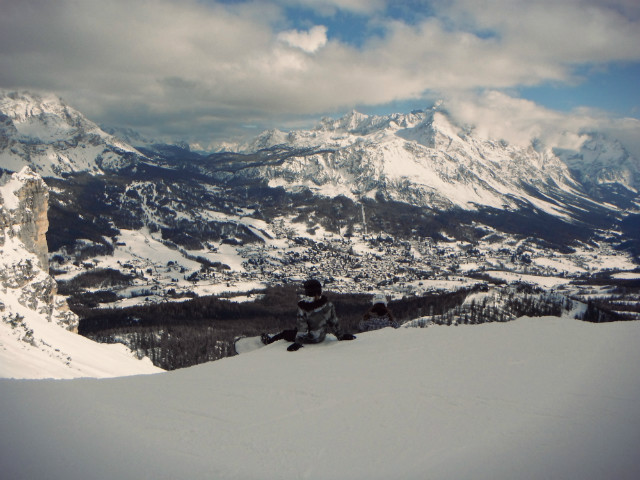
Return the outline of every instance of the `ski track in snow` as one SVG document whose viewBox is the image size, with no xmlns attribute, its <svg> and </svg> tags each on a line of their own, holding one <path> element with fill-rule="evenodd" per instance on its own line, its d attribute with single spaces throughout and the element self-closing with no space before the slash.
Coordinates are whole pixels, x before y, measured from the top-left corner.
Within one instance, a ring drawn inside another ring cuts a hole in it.
<svg viewBox="0 0 640 480">
<path fill-rule="evenodd" d="M 376 331 L 360 335 L 354 342 L 329 341 L 290 353 L 282 341 L 242 355 L 186 369 L 154 375 L 109 379 L 82 379 L 66 381 L 0 381 L 0 400 L 8 413 L 0 417 L 0 455 L 4 479 L 152 478 L 157 479 L 301 479 L 446 479 L 455 478 L 494 479 L 627 479 L 638 478 L 637 446 L 640 439 L 640 385 L 638 381 L 640 326 L 637 322 L 595 325 L 564 318 L 523 318 L 507 324 Z"/>
</svg>

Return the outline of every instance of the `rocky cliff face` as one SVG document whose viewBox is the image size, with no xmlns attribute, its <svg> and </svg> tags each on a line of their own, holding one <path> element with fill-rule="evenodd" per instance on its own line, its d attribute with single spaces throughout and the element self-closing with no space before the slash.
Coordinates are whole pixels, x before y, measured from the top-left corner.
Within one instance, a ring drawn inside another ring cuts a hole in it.
<svg viewBox="0 0 640 480">
<path fill-rule="evenodd" d="M 3 235 L 16 235 L 28 251 L 36 255 L 41 269 L 48 272 L 48 252 L 46 238 L 46 234 L 49 225 L 47 214 L 49 194 L 47 186 L 42 179 L 28 168 L 24 168 L 18 173 L 13 175 L 3 190 L 2 211 L 0 218 L 0 225 Z"/>
<path fill-rule="evenodd" d="M 48 223 L 47 213 L 49 193 L 48 188 L 40 176 L 25 166 L 21 171 L 5 178 L 0 188 L 0 288 L 3 300 L 0 309 L 5 320 L 15 314 L 13 307 L 20 306 L 36 312 L 50 321 L 54 320 L 73 330 L 78 325 L 75 316 L 57 308 L 55 304 L 56 284 L 48 273 L 48 252 L 46 238 Z"/>
</svg>

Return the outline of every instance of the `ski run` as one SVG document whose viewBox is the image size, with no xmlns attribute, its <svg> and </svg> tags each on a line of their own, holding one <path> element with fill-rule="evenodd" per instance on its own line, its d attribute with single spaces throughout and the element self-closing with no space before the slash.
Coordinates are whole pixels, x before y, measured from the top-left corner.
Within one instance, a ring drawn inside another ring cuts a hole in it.
<svg viewBox="0 0 640 480">
<path fill-rule="evenodd" d="M 338 342 L 334 339 L 290 353 L 281 341 L 249 353 L 173 372 L 105 379 L 85 378 L 69 380 L 0 380 L 0 400 L 5 414 L 0 419 L 0 459 L 2 478 L 10 480 L 151 479 L 507 479 L 639 479 L 640 401 L 640 329 L 637 322 L 590 324 L 567 317 L 521 318 L 512 322 L 471 326 L 386 329 L 359 335 L 354 342 Z"/>
</svg>

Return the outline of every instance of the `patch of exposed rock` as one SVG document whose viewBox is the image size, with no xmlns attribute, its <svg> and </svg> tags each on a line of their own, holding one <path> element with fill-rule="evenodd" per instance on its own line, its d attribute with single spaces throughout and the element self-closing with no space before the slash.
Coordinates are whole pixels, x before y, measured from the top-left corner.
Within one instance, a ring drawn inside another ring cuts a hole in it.
<svg viewBox="0 0 640 480">
<path fill-rule="evenodd" d="M 56 283 L 48 273 L 49 268 L 46 235 L 49 225 L 47 217 L 49 190 L 42 178 L 28 167 L 24 167 L 20 172 L 2 178 L 0 186 L 0 291 L 4 299 L 2 313 L 4 321 L 12 314 L 11 303 L 15 302 L 46 317 L 49 322 L 53 320 L 69 329 L 75 329 L 77 325 L 77 316 L 56 307 Z"/>
</svg>

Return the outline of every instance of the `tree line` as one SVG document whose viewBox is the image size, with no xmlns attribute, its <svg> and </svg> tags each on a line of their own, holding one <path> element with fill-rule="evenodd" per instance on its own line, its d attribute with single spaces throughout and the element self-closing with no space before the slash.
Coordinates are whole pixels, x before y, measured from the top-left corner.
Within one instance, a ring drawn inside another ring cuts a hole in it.
<svg viewBox="0 0 640 480">
<path fill-rule="evenodd" d="M 256 300 L 241 303 L 215 296 L 199 297 L 183 302 L 173 302 L 124 308 L 88 308 L 84 305 L 74 304 L 71 308 L 80 316 L 79 333 L 100 342 L 126 344 L 140 356 L 148 356 L 156 366 L 169 370 L 185 367 L 234 355 L 234 341 L 241 336 L 249 337 L 295 327 L 299 286 L 291 284 L 248 293 L 256 296 Z M 574 301 L 562 295 L 550 294 L 537 287 L 521 284 L 499 290 L 497 300 L 490 301 L 489 295 L 476 297 L 470 302 L 464 302 L 470 294 L 486 290 L 486 286 L 464 288 L 454 292 L 432 293 L 389 301 L 389 307 L 398 321 L 418 327 L 424 327 L 430 324 L 451 325 L 474 325 L 491 322 L 507 322 L 523 316 L 561 316 L 562 312 L 573 308 Z M 363 315 L 371 306 L 371 294 L 343 294 L 328 292 L 327 296 L 334 303 L 343 330 L 358 334 L 358 325 Z M 584 313 L 578 318 L 592 322 L 604 322 L 624 319 L 619 314 L 590 300 Z"/>
<path fill-rule="evenodd" d="M 121 308 L 88 308 L 83 305 L 71 305 L 75 312 L 80 316 L 79 333 L 97 341 L 105 343 L 124 343 L 141 356 L 148 356 L 156 366 L 169 370 L 186 367 L 236 354 L 233 347 L 235 339 L 242 336 L 255 336 L 264 333 L 275 333 L 284 329 L 295 327 L 299 287 L 291 284 L 252 292 L 257 297 L 255 301 L 239 303 L 213 296 L 196 298 L 182 302 L 167 302 L 159 304 Z M 391 301 L 388 305 L 398 320 L 407 321 L 430 311 L 444 312 L 462 303 L 471 290 L 465 289 L 456 292 L 432 293 L 419 297 L 412 297 Z M 359 323 L 363 315 L 371 306 L 371 294 L 341 294 L 328 292 L 327 296 L 334 304 L 344 331 L 357 333 Z"/>
<path fill-rule="evenodd" d="M 563 296 L 547 294 L 541 290 L 521 285 L 500 292 L 496 301 L 490 301 L 488 296 L 478 300 L 474 299 L 466 304 L 459 304 L 444 312 L 433 312 L 415 322 L 410 326 L 421 327 L 426 327 L 431 324 L 452 326 L 453 325 L 476 325 L 495 322 L 508 322 L 524 316 L 532 317 L 551 316 L 561 316 L 563 311 L 571 310 L 574 304 L 572 300 Z"/>
</svg>

